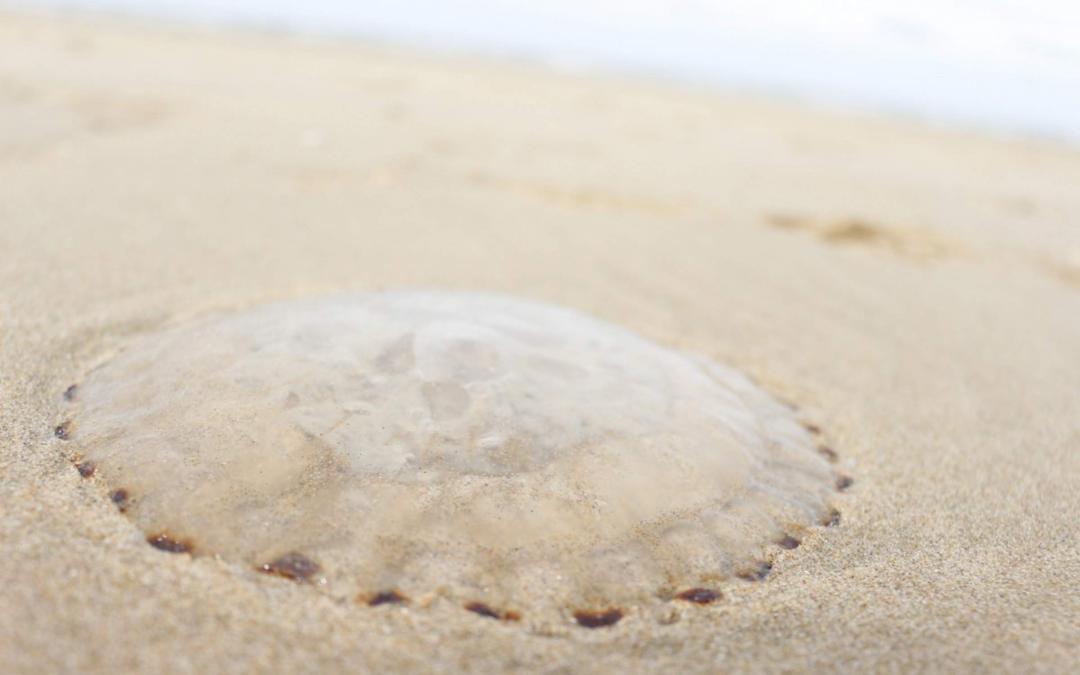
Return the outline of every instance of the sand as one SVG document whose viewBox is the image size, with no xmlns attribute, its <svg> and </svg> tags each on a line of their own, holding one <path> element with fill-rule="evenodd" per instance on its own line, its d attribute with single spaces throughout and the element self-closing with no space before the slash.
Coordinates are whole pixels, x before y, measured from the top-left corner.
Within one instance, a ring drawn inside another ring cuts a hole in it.
<svg viewBox="0 0 1080 675">
<path fill-rule="evenodd" d="M 7 13 L 0 23 L 0 672 L 500 672 L 937 671 L 1068 672 L 1080 658 L 1080 152 L 1046 141 L 1009 140 L 686 88 L 269 35 L 235 35 Z M 634 611 L 612 628 L 587 630 L 568 623 L 541 630 L 473 615 L 434 594 L 423 606 L 369 608 L 217 559 L 158 552 L 109 501 L 101 481 L 81 478 L 54 432 L 66 388 L 117 346 L 157 326 L 217 310 L 318 293 L 416 287 L 490 290 L 570 306 L 632 329 L 664 345 L 701 353 L 742 369 L 821 428 L 855 485 L 836 498 L 841 524 L 812 531 L 798 549 L 778 553 L 767 581 L 726 583 L 722 600 L 707 607 L 676 606 L 664 624 Z"/>
</svg>

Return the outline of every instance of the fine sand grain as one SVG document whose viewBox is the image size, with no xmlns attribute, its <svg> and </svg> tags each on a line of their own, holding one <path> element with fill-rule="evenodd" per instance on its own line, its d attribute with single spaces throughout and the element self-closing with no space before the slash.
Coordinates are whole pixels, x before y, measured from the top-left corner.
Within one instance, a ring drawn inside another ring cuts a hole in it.
<svg viewBox="0 0 1080 675">
<path fill-rule="evenodd" d="M 1080 658 L 1080 153 L 1048 143 L 1008 141 L 645 83 L 572 77 L 533 69 L 270 36 L 206 34 L 128 24 L 0 14 L 0 672 L 498 672 L 939 671 L 1069 672 Z M 82 477 L 66 449 L 62 393 L 108 354 L 148 331 L 206 313 L 316 294 L 393 288 L 478 289 L 569 306 L 621 325 L 665 346 L 695 352 L 741 369 L 817 428 L 853 484 L 835 498 L 840 523 L 810 530 L 797 548 L 776 551 L 764 581 L 730 580 L 708 604 L 674 600 L 663 617 L 630 608 L 614 626 L 495 621 L 482 605 L 468 611 L 434 591 L 410 603 L 338 601 L 312 586 L 256 572 L 232 560 L 158 551 L 117 507 L 100 476 Z"/>
</svg>

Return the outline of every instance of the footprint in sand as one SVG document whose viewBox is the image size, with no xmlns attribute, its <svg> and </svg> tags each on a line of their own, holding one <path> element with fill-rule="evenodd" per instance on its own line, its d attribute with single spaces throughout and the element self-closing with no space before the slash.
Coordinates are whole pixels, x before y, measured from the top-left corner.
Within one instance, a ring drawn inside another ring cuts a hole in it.
<svg viewBox="0 0 1080 675">
<path fill-rule="evenodd" d="M 562 186 L 525 180 L 503 179 L 484 173 L 478 172 L 469 176 L 469 180 L 472 184 L 496 190 L 517 194 L 553 205 L 576 209 L 609 212 L 629 212 L 655 216 L 674 216 L 685 212 L 685 206 L 677 202 L 644 196 L 630 196 L 592 188 Z"/>
<path fill-rule="evenodd" d="M 20 159 L 34 156 L 67 141 L 92 135 L 116 133 L 157 123 L 170 114 L 170 106 L 157 100 L 124 98 L 101 92 L 71 92 L 51 91 L 8 78 L 0 78 L 0 159 Z"/>
<path fill-rule="evenodd" d="M 952 257 L 957 254 L 957 249 L 926 228 L 899 228 L 885 225 L 859 217 L 844 217 L 836 219 L 819 218 L 788 214 L 771 214 L 766 217 L 766 222 L 777 229 L 807 233 L 826 244 L 845 246 L 856 246 L 885 251 L 908 259 L 928 260 Z"/>
</svg>

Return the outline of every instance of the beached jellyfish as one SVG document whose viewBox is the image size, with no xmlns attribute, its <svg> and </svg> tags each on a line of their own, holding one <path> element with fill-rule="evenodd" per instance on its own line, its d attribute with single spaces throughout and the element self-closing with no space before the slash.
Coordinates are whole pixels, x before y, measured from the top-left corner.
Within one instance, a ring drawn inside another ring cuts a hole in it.
<svg viewBox="0 0 1080 675">
<path fill-rule="evenodd" d="M 85 474 L 94 476 L 155 547 L 172 553 L 211 554 L 290 579 L 317 581 L 326 592 L 367 599 L 367 604 L 401 603 L 420 594 L 437 594 L 488 618 L 559 616 L 586 626 L 610 626 L 635 607 L 666 601 L 704 604 L 720 597 L 717 587 L 725 578 L 762 578 L 768 551 L 828 516 L 835 478 L 810 435 L 787 409 L 738 372 L 711 361 L 665 348 L 576 311 L 502 296 L 447 292 L 396 292 L 298 300 L 216 315 L 142 336 L 88 375 L 72 395 L 62 437 Z"/>
</svg>

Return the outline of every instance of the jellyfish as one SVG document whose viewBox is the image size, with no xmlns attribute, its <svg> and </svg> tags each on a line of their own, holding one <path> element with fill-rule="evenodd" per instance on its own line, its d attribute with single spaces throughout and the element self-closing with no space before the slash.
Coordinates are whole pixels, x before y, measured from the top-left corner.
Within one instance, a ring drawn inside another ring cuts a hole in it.
<svg viewBox="0 0 1080 675">
<path fill-rule="evenodd" d="M 573 309 L 493 294 L 440 291 L 404 291 L 305 298 L 212 315 L 138 336 L 68 392 L 62 439 L 85 474 L 101 484 L 150 544 L 165 553 L 212 556 L 346 598 L 368 598 L 368 605 L 397 605 L 424 594 L 449 599 L 487 618 L 565 617 L 587 627 L 612 625 L 630 610 L 664 602 L 711 603 L 727 579 L 764 578 L 770 548 L 790 543 L 831 513 L 829 500 L 837 480 L 811 435 L 790 410 L 740 372 L 713 360 L 666 347 Z"/>
</svg>

